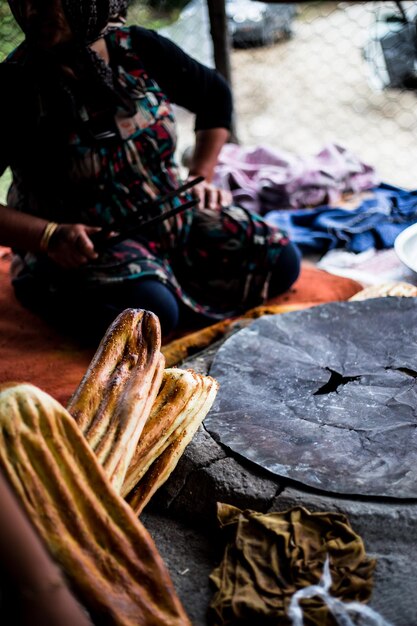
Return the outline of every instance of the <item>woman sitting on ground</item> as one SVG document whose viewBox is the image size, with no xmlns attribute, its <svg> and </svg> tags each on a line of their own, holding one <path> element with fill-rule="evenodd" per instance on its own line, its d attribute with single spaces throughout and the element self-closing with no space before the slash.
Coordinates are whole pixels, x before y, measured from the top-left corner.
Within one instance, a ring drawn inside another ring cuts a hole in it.
<svg viewBox="0 0 417 626">
<path fill-rule="evenodd" d="M 116 27 L 117 15 L 126 10 L 127 0 L 9 0 L 10 7 L 26 38 L 0 67 L 3 97 L 0 106 L 1 141 L 0 150 L 0 174 L 9 165 L 14 175 L 7 206 L 0 206 L 1 244 L 13 247 L 12 280 L 17 298 L 26 306 L 69 329 L 100 337 L 111 321 L 126 307 L 149 309 L 158 314 L 165 336 L 178 326 L 202 325 L 236 314 L 288 289 L 299 274 L 299 254 L 284 234 L 242 208 L 230 205 L 230 194 L 211 185 L 218 154 L 229 136 L 233 103 L 228 85 L 216 71 L 204 67 L 163 36 L 141 27 Z M 190 180 L 203 177 L 188 193 L 149 207 L 147 203 L 179 187 L 182 182 L 174 159 L 175 131 L 172 102 L 196 114 L 196 142 L 188 174 Z M 151 218 L 190 201 L 195 196 L 199 204 L 133 233 L 123 240 L 117 239 L 140 218 Z M 108 237 L 98 245 L 99 233 Z"/>
</svg>

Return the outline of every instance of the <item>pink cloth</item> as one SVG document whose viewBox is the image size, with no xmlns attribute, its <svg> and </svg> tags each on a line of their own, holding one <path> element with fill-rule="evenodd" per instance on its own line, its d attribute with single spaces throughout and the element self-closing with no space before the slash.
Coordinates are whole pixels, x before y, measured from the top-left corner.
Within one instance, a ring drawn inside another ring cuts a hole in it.
<svg viewBox="0 0 417 626">
<path fill-rule="evenodd" d="M 231 190 L 236 204 L 258 213 L 263 214 L 271 210 L 282 208 L 298 208 L 316 206 L 323 204 L 335 204 L 345 192 L 359 192 L 367 190 L 378 185 L 380 181 L 373 168 L 359 160 L 357 156 L 341 146 L 330 144 L 325 147 L 316 155 L 304 157 L 280 150 L 262 146 L 246 148 L 233 144 L 226 144 L 221 151 L 215 174 L 215 183 L 221 187 Z"/>
</svg>

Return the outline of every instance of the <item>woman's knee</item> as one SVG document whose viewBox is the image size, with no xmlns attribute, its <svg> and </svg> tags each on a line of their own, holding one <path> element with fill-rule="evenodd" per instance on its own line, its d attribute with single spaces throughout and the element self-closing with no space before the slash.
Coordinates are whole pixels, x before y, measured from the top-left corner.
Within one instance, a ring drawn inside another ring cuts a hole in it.
<svg viewBox="0 0 417 626">
<path fill-rule="evenodd" d="M 125 308 L 139 308 L 151 311 L 159 318 L 163 335 L 167 335 L 178 326 L 179 316 L 179 304 L 177 298 L 170 288 L 160 281 L 152 279 L 143 279 L 136 281 L 131 281 L 123 286 L 118 302 L 113 303 L 122 310 Z"/>
<path fill-rule="evenodd" d="M 84 343 L 95 345 L 99 342 L 110 325 L 121 312 L 128 308 L 144 309 L 155 313 L 160 321 L 162 334 L 166 336 L 178 326 L 179 314 L 179 307 L 177 299 L 172 291 L 160 281 L 151 279 L 143 279 L 130 281 L 109 287 L 103 287 L 84 291 L 76 296 L 70 292 L 65 291 L 56 295 L 48 301 L 47 311 L 39 312 L 47 321 L 65 332 L 75 336 Z"/>
<path fill-rule="evenodd" d="M 296 244 L 289 242 L 282 250 L 277 263 L 273 271 L 270 282 L 269 291 L 269 297 L 273 297 L 285 292 L 290 288 L 297 279 L 299 275 L 301 267 L 301 261 L 302 255 Z"/>
</svg>

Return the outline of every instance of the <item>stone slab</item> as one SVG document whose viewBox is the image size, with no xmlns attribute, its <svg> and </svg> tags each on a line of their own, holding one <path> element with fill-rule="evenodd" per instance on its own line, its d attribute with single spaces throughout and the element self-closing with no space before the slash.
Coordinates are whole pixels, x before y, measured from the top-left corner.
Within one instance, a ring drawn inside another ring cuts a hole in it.
<svg viewBox="0 0 417 626">
<path fill-rule="evenodd" d="M 215 356 L 209 373 L 220 382 L 220 389 L 213 407 L 205 421 L 206 428 L 219 441 L 234 452 L 277 475 L 332 493 L 402 498 L 417 498 L 417 331 L 417 300 L 413 298 L 377 298 L 358 302 L 335 302 L 295 312 L 262 317 L 225 341 Z"/>
</svg>

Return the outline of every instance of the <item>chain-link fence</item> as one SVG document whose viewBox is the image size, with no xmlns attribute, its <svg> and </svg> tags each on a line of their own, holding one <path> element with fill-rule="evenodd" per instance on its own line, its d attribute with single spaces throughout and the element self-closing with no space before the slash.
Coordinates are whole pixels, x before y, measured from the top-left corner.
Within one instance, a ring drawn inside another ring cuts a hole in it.
<svg viewBox="0 0 417 626">
<path fill-rule="evenodd" d="M 316 153 L 329 142 L 348 147 L 362 160 L 374 166 L 383 181 L 410 188 L 417 188 L 417 77 L 416 26 L 417 2 L 387 2 L 313 2 L 299 3 L 290 30 L 278 31 L 276 41 L 266 45 L 261 41 L 252 41 L 253 33 L 259 33 L 260 14 L 249 10 L 243 0 L 225 0 L 232 32 L 236 27 L 231 20 L 239 20 L 243 25 L 236 42 L 240 45 L 231 49 L 232 79 L 235 102 L 237 135 L 243 145 L 268 145 L 304 156 Z M 190 23 L 188 49 L 193 55 L 193 41 L 197 51 L 201 49 L 203 33 L 194 31 Z M 171 25 L 171 36 L 186 39 L 186 34 Z M 185 122 L 182 129 L 190 142 L 189 125 Z M 280 5 L 266 4 L 264 8 L 283 9 Z M 205 36 L 210 39 L 208 25 Z"/>
<path fill-rule="evenodd" d="M 296 4 L 295 15 L 266 33 L 262 29 L 272 25 L 284 8 L 282 4 L 259 4 L 249 0 L 226 0 L 226 10 L 229 16 L 230 36 L 240 47 L 231 47 L 232 83 L 235 100 L 237 136 L 243 145 L 266 145 L 303 155 L 314 154 L 330 142 L 348 147 L 362 160 L 374 166 L 383 181 L 410 188 L 417 188 L 417 101 L 416 42 L 417 2 L 302 2 Z M 171 24 L 179 9 L 169 11 L 168 0 L 152 0 L 152 8 L 147 10 L 143 3 L 132 2 L 129 12 L 129 22 L 150 25 L 172 38 L 191 54 L 207 64 L 213 65 L 213 49 L 205 0 L 192 0 Z M 0 0 L 1 37 L 0 52 L 2 59 L 19 39 L 19 32 L 12 21 L 6 0 Z M 180 151 L 192 142 L 192 118 L 181 111 L 179 117 Z"/>
<path fill-rule="evenodd" d="M 252 144 L 266 143 L 302 154 L 310 154 L 319 150 L 325 143 L 331 142 L 347 146 L 362 159 L 374 166 L 384 181 L 412 188 L 417 188 L 417 92 L 415 88 L 416 26 L 412 23 L 412 48 L 409 44 L 409 30 L 402 21 L 397 21 L 399 14 L 395 2 L 316 2 L 300 5 L 290 40 L 282 40 L 271 46 L 233 51 L 232 57 L 233 81 L 237 112 L 237 125 L 240 141 Z M 404 3 L 410 11 L 417 7 L 415 2 Z"/>
</svg>

